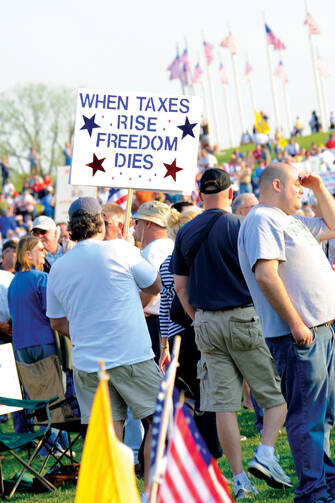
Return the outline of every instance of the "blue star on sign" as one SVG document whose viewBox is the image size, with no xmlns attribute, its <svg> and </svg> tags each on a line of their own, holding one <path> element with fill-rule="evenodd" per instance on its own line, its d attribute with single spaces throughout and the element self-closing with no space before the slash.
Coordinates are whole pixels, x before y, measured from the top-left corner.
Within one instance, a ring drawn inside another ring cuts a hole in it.
<svg viewBox="0 0 335 503">
<path fill-rule="evenodd" d="M 198 124 L 196 123 L 191 124 L 188 119 L 188 117 L 186 117 L 184 125 L 176 126 L 183 131 L 182 140 L 185 136 L 189 135 L 195 138 L 193 131 L 193 128 Z"/>
<path fill-rule="evenodd" d="M 81 127 L 81 130 L 87 129 L 88 132 L 90 137 L 91 137 L 93 128 L 97 128 L 101 127 L 99 125 L 95 123 L 95 114 L 90 118 L 89 118 L 83 115 L 83 119 L 85 124 Z"/>
</svg>

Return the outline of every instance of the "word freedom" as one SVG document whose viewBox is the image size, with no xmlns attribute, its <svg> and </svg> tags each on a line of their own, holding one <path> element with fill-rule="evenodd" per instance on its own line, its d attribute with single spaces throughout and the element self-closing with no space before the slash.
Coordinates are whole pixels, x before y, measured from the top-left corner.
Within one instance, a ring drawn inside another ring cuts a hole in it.
<svg viewBox="0 0 335 503">
<path fill-rule="evenodd" d="M 143 112 L 149 111 L 152 112 L 170 112 L 188 113 L 190 109 L 189 99 L 173 97 L 166 98 L 156 97 L 136 96 L 135 99 L 138 107 L 138 111 Z M 128 110 L 129 106 L 129 96 L 124 97 L 120 96 L 107 94 L 99 95 L 100 94 L 79 93 L 82 107 L 107 109 L 114 110 Z"/>
</svg>

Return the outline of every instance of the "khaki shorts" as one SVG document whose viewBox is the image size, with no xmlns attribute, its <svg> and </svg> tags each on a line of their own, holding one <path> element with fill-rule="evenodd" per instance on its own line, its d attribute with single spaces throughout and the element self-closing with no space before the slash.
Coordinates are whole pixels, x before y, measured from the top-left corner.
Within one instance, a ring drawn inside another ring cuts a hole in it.
<svg viewBox="0 0 335 503">
<path fill-rule="evenodd" d="M 270 353 L 262 333 L 259 319 L 253 306 L 222 311 L 210 311 L 196 310 L 194 325 L 196 345 L 201 353 L 201 359 L 198 363 L 198 377 L 200 381 L 201 410 L 219 412 L 232 412 L 240 410 L 243 378 L 247 381 L 259 406 L 265 408 L 271 408 L 285 402 L 280 389 L 280 378 L 276 373 L 273 359 Z"/>
<path fill-rule="evenodd" d="M 130 365 L 120 366 L 107 370 L 109 377 L 109 387 L 113 419 L 115 421 L 122 421 L 126 419 L 127 415 L 127 408 L 129 407 L 135 419 L 143 419 L 153 414 L 155 409 L 156 399 L 160 386 L 163 375 L 156 364 L 153 359 L 146 361 Z M 88 425 L 92 405 L 99 381 L 98 372 L 89 373 L 74 368 L 73 373 L 75 389 L 81 413 L 81 422 Z"/>
</svg>

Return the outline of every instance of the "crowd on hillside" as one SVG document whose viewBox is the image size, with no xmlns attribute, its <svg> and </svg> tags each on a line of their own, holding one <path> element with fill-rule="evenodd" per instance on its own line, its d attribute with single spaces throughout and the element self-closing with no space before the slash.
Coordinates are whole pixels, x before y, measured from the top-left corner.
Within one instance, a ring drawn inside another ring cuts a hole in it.
<svg viewBox="0 0 335 503">
<path fill-rule="evenodd" d="M 197 424 L 213 456 L 218 459 L 224 451 L 234 476 L 234 494 L 237 501 L 258 492 L 242 467 L 241 440 L 236 417 L 243 390 L 245 406 L 255 409 L 257 430 L 262 437 L 248 468 L 251 474 L 278 489 L 293 487 L 291 479 L 283 470 L 274 451 L 276 437 L 285 422 L 299 483 L 296 493 L 296 503 L 333 502 L 335 497 L 335 467 L 329 457 L 329 433 L 335 417 L 333 393 L 335 376 L 331 323 L 335 316 L 335 304 L 332 298 L 331 269 L 335 256 L 335 202 L 317 174 L 333 170 L 335 138 L 331 133 L 324 147 L 313 143 L 307 151 L 292 138 L 286 145 L 279 136 L 273 143 L 256 144 L 254 149 L 244 154 L 237 147 L 227 163 L 219 164 L 216 148 L 211 146 L 207 134 L 201 137 L 194 194 L 188 197 L 137 191 L 133 207 L 131 236 L 122 239 L 125 214 L 121 207 L 109 201 L 109 188 L 98 189 L 96 198 L 84 197 L 75 200 L 69 207 L 69 222 L 54 222 L 55 190 L 51 177 L 38 174 L 38 153 L 31 149 L 32 176 L 25 179 L 21 192 L 17 192 L 10 179 L 10 167 L 3 172 L 3 188 L 0 197 L 0 230 L 3 242 L 0 276 L 0 338 L 3 343 L 12 341 L 17 362 L 32 365 L 59 354 L 59 338 L 70 337 L 65 349 L 72 355 L 72 362 L 64 367 L 67 395 L 75 391 L 83 423 L 87 424 L 98 380 L 99 360 L 103 359 L 110 378 L 111 401 L 116 434 L 133 448 L 137 472 L 144 475 L 144 502 L 149 488 L 151 421 L 162 376 L 171 358 L 171 349 L 177 333 L 183 335 L 176 386 L 185 391 Z M 303 189 L 311 189 L 314 195 L 308 203 L 301 204 Z M 13 416 L 16 431 L 25 429 L 19 412 Z M 71 147 L 67 145 L 64 153 L 66 165 L 71 162 Z M 313 171 L 307 175 L 303 167 L 314 158 Z M 59 450 L 67 449 L 67 440 L 60 437 Z M 305 253 L 310 261 L 311 273 L 307 275 Z M 296 375 L 290 371 L 300 366 Z"/>
</svg>

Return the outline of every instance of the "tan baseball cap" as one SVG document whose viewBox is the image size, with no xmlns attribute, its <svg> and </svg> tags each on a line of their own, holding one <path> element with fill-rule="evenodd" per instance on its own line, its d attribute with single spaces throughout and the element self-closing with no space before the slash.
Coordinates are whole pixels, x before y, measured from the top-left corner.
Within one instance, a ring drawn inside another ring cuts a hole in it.
<svg viewBox="0 0 335 503">
<path fill-rule="evenodd" d="M 167 219 L 170 212 L 170 209 L 168 205 L 162 202 L 158 201 L 153 201 L 149 202 L 146 202 L 141 205 L 136 213 L 133 218 L 136 220 L 144 220 L 152 222 L 162 227 L 167 227 Z"/>
</svg>

